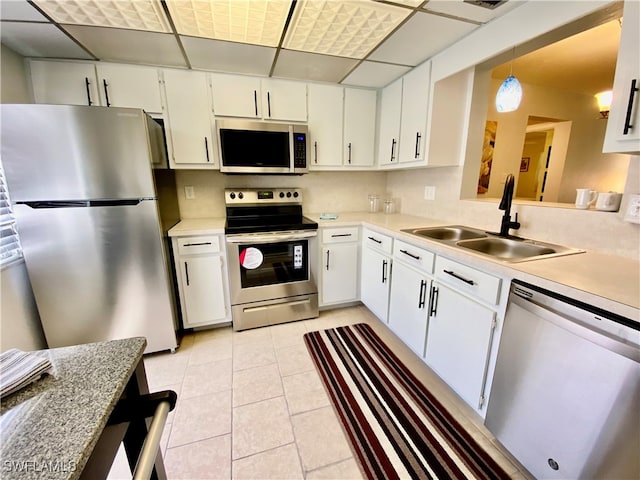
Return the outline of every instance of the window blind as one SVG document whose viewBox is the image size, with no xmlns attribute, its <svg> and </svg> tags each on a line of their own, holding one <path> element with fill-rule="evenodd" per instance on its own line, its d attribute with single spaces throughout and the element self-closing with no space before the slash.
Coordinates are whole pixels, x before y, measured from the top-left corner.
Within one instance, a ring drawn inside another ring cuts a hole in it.
<svg viewBox="0 0 640 480">
<path fill-rule="evenodd" d="M 15 218 L 11 209 L 11 205 L 3 168 L 0 162 L 0 267 L 22 257 L 22 253 L 15 225 Z"/>
</svg>

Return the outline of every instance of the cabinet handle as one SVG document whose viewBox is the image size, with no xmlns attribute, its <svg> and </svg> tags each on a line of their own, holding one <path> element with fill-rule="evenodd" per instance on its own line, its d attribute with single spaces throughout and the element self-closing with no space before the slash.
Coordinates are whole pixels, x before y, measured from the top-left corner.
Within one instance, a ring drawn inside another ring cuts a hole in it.
<svg viewBox="0 0 640 480">
<path fill-rule="evenodd" d="M 329 268 L 330 252 L 329 248 L 326 253 L 326 269 L 328 272 Z"/>
<path fill-rule="evenodd" d="M 349 237 L 353 235 L 349 233 L 347 234 L 332 234 L 331 236 L 332 238 L 345 237 Z"/>
<path fill-rule="evenodd" d="M 421 279 L 419 298 L 418 309 L 422 309 L 425 305 L 426 295 L 426 281 L 422 280 Z"/>
<path fill-rule="evenodd" d="M 631 85 L 627 109 L 625 119 L 623 134 L 626 135 L 628 134 L 629 130 L 633 129 L 633 125 L 631 123 L 631 117 L 633 105 L 635 94 L 638 90 L 636 86 L 637 79 L 633 79 Z"/>
<path fill-rule="evenodd" d="M 348 145 L 348 163 L 351 164 L 351 154 L 352 146 L 350 142 Z"/>
<path fill-rule="evenodd" d="M 268 117 L 271 118 L 270 100 L 270 92 L 267 92 L 267 96 L 268 110 Z"/>
<path fill-rule="evenodd" d="M 419 151 L 421 136 L 419 132 L 416 132 L 416 141 L 415 154 L 414 158 L 419 158 Z"/>
<path fill-rule="evenodd" d="M 257 94 L 257 90 L 254 90 L 254 100 L 255 114 L 256 118 L 258 115 L 258 111 Z"/>
<path fill-rule="evenodd" d="M 183 245 L 184 247 L 199 246 L 211 245 L 211 242 L 198 242 L 196 243 L 188 243 Z"/>
<path fill-rule="evenodd" d="M 375 238 L 371 236 L 370 236 L 367 238 L 379 244 L 382 244 L 382 241 Z"/>
<path fill-rule="evenodd" d="M 411 253 L 406 250 L 400 250 L 400 252 L 416 260 L 420 260 L 422 258 L 419 256 L 415 255 Z"/>
<path fill-rule="evenodd" d="M 185 271 L 186 283 L 188 287 L 190 285 L 189 281 L 188 266 L 187 262 L 185 260 L 184 265 Z"/>
<path fill-rule="evenodd" d="M 107 85 L 106 79 L 103 79 L 103 86 L 105 94 L 105 98 L 107 106 L 108 107 L 110 107 L 111 104 L 109 100 L 108 87 L 108 83 Z"/>
<path fill-rule="evenodd" d="M 90 82 L 88 77 L 85 77 L 86 95 L 87 93 L 88 106 L 90 106 L 93 104 L 90 93 Z"/>
<path fill-rule="evenodd" d="M 437 287 L 433 286 L 432 285 L 430 297 L 429 312 L 429 317 L 435 316 L 437 313 L 437 306 L 439 293 L 439 289 Z"/>
<path fill-rule="evenodd" d="M 385 283 L 387 279 L 387 271 L 386 273 L 387 267 L 387 261 L 385 260 L 383 260 L 382 265 L 382 283 Z"/>
<path fill-rule="evenodd" d="M 208 139 L 205 135 L 204 139 L 205 145 L 206 156 L 207 162 L 210 162 L 209 152 L 208 145 Z"/>
<path fill-rule="evenodd" d="M 390 160 L 392 163 L 395 157 L 394 153 L 396 142 L 396 140 L 394 139 L 392 139 L 391 155 Z"/>
<path fill-rule="evenodd" d="M 317 165 L 318 161 L 318 154 L 317 145 L 317 141 L 315 141 L 314 144 L 314 153 L 315 157 L 314 161 Z"/>
<path fill-rule="evenodd" d="M 475 281 L 466 278 L 450 270 L 444 270 L 444 274 L 445 273 L 452 276 L 457 279 L 462 281 L 470 285 L 475 285 Z"/>
</svg>

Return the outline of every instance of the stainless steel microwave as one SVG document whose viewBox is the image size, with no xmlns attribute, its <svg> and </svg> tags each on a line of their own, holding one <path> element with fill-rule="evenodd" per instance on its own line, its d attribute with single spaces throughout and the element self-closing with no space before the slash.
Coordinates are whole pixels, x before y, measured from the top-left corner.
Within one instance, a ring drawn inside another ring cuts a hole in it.
<svg viewBox="0 0 640 480">
<path fill-rule="evenodd" d="M 218 120 L 216 125 L 218 138 L 218 145 L 221 162 L 221 173 L 281 174 L 302 174 L 308 172 L 307 156 L 307 145 L 308 129 L 306 125 L 264 122 L 231 119 L 227 120 Z"/>
</svg>

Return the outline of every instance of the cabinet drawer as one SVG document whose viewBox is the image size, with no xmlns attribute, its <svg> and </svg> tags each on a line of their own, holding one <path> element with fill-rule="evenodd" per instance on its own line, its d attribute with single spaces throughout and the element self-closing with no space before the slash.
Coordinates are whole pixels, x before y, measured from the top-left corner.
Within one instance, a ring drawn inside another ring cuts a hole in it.
<svg viewBox="0 0 640 480">
<path fill-rule="evenodd" d="M 209 253 L 220 253 L 220 238 L 217 236 L 195 236 L 193 237 L 183 237 L 177 239 L 178 249 L 178 254 L 183 255 Z"/>
<path fill-rule="evenodd" d="M 435 255 L 431 252 L 396 239 L 394 243 L 393 252 L 394 258 L 407 264 L 414 266 L 427 273 L 433 273 L 433 268 Z"/>
<path fill-rule="evenodd" d="M 387 235 L 367 229 L 363 229 L 363 245 L 367 246 L 388 254 L 392 254 L 393 238 Z"/>
<path fill-rule="evenodd" d="M 322 244 L 353 242 L 359 240 L 359 231 L 358 227 L 345 227 L 341 228 L 322 229 Z"/>
<path fill-rule="evenodd" d="M 499 300 L 499 294 L 501 283 L 501 279 L 476 269 L 459 263 L 444 257 L 437 256 L 435 264 L 435 277 L 440 280 L 453 286 L 458 290 L 472 295 L 490 304 L 497 304 Z"/>
</svg>

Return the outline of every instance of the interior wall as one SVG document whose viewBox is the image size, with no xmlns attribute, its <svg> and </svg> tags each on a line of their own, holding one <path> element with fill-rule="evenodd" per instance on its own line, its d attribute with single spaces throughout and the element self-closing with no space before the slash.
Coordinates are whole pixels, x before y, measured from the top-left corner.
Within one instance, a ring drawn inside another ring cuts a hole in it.
<svg viewBox="0 0 640 480">
<path fill-rule="evenodd" d="M 181 218 L 225 217 L 224 188 L 267 188 L 286 187 L 303 189 L 303 207 L 305 213 L 334 213 L 360 211 L 367 211 L 369 207 L 368 194 L 378 194 L 382 200 L 386 195 L 386 172 L 312 172 L 301 176 L 265 175 L 226 175 L 216 171 L 176 170 L 176 179 Z M 187 200 L 185 196 L 185 186 L 193 186 L 195 191 L 195 199 Z"/>
<path fill-rule="evenodd" d="M 4 351 L 10 348 L 18 348 L 24 350 L 33 350 L 46 348 L 46 343 L 25 265 L 22 259 L 0 269 L 0 349 Z M 4 45 L 1 45 L 0 56 L 1 61 L 0 76 L 0 103 L 32 103 L 29 91 L 26 73 L 22 57 Z"/>
</svg>

